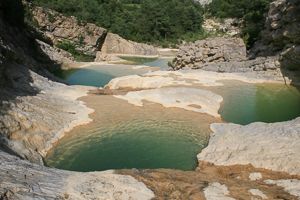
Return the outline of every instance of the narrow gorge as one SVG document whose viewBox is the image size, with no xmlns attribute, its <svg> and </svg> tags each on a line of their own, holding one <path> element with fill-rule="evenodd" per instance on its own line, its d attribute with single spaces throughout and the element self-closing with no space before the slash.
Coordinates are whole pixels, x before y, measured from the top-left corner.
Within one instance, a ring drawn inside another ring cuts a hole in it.
<svg viewBox="0 0 300 200">
<path fill-rule="evenodd" d="M 248 52 L 242 38 L 215 37 L 184 44 L 174 50 L 160 48 L 127 40 L 91 23 L 79 24 L 76 17 L 66 17 L 55 11 L 37 6 L 27 1 L 12 0 L 0 2 L 0 161 L 0 199 L 213 199 L 300 199 L 300 89 L 299 44 L 300 2 L 296 0 L 279 0 L 272 2 L 266 17 L 266 28 L 262 33 L 262 39 Z M 69 42 L 73 43 L 79 56 L 90 56 L 95 62 L 78 62 L 76 56 L 58 47 Z M 32 22 L 9 14 L 12 4 L 16 9 L 26 7 L 31 10 Z M 68 74 L 75 82 L 70 83 L 51 74 L 70 69 L 79 71 Z M 102 79 L 94 85 L 77 82 L 83 77 L 92 81 Z M 168 61 L 171 68 L 166 68 Z"/>
</svg>

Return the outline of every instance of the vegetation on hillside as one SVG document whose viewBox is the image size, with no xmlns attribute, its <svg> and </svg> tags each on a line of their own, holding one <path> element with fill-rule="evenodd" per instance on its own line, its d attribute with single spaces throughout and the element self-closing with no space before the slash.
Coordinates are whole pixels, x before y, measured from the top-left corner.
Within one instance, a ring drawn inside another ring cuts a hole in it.
<svg viewBox="0 0 300 200">
<path fill-rule="evenodd" d="M 177 43 L 177 39 L 187 37 L 187 35 L 192 37 L 196 34 L 201 34 L 201 26 L 203 22 L 203 9 L 199 2 L 192 0 L 71 0 L 30 0 L 35 4 L 53 9 L 67 16 L 76 16 L 79 24 L 90 22 L 107 29 L 111 32 L 115 33 L 126 39 L 146 43 L 158 43 L 166 45 L 168 42 Z"/>
<path fill-rule="evenodd" d="M 273 0 L 213 0 L 206 8 L 206 13 L 208 13 L 208 17 L 229 18 L 243 18 L 243 25 L 241 33 L 241 36 L 244 40 L 248 48 L 251 48 L 254 44 L 254 42 L 260 39 L 260 34 L 262 29 L 264 29 L 265 21 L 264 14 L 268 11 L 269 5 Z"/>
<path fill-rule="evenodd" d="M 268 11 L 269 5 L 272 0 L 214 0 L 203 9 L 199 2 L 192 0 L 31 0 L 35 5 L 51 8 L 67 16 L 76 16 L 78 20 L 78 24 L 84 24 L 90 22 L 105 28 L 109 31 L 117 34 L 126 39 L 144 43 L 155 43 L 167 48 L 171 42 L 174 48 L 180 39 L 188 42 L 206 38 L 215 35 L 210 35 L 201 28 L 204 13 L 209 17 L 218 18 L 222 21 L 223 18 L 234 17 L 243 19 L 243 24 L 241 34 L 248 48 L 252 47 L 255 41 L 260 40 L 260 31 L 264 28 L 265 18 L 263 15 Z M 1 8 L 4 18 L 13 26 L 24 26 L 24 14 L 28 21 L 37 26 L 38 24 L 27 6 L 22 6 L 21 0 L 4 0 Z"/>
</svg>

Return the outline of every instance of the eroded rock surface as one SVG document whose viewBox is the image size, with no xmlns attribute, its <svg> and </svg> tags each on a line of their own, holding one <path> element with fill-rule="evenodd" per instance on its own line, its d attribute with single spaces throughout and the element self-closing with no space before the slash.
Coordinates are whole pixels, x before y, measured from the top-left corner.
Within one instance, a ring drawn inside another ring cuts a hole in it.
<svg viewBox="0 0 300 200">
<path fill-rule="evenodd" d="M 123 88 L 138 89 L 150 89 L 181 85 L 184 86 L 200 85 L 209 86 L 219 86 L 224 84 L 216 81 L 221 80 L 229 80 L 227 79 L 243 81 L 250 83 L 276 82 L 290 82 L 277 74 L 271 74 L 262 72 L 250 73 L 221 73 L 199 70 L 182 70 L 180 71 L 157 71 L 151 72 L 141 75 L 132 75 L 114 78 L 104 87 L 107 89 L 119 89 Z"/>
<path fill-rule="evenodd" d="M 83 102 L 76 101 L 76 98 L 86 95 L 90 87 L 83 87 L 69 86 L 59 83 L 53 82 L 42 77 L 31 71 L 27 71 L 33 80 L 31 87 L 36 88 L 36 93 L 23 96 L 16 92 L 5 90 L 0 91 L 2 103 L 0 108 L 1 134 L 10 140 L 18 143 L 20 145 L 10 145 L 8 141 L 1 140 L 6 149 L 10 146 L 16 153 L 16 154 L 33 162 L 43 164 L 41 156 L 45 156 L 47 151 L 51 148 L 53 143 L 55 142 L 74 127 L 79 125 L 88 123 L 92 121 L 88 116 L 93 110 L 86 107 Z M 11 95 L 16 95 L 16 98 L 10 99 Z M 28 149 L 34 156 L 27 154 Z M 20 69 L 12 69 L 16 72 Z M 23 150 L 21 151 L 21 146 Z"/>
<path fill-rule="evenodd" d="M 134 199 L 132 200 L 150 199 L 154 196 L 153 192 L 146 187 L 143 183 L 139 182 L 130 176 L 113 174 L 113 171 L 93 172 L 88 172 L 84 173 L 80 172 L 74 172 L 50 168 L 31 163 L 8 154 L 0 150 L 0 175 L 0 198 L 3 199 Z"/>
<path fill-rule="evenodd" d="M 271 3 L 269 11 L 266 16 L 266 29 L 261 32 L 262 39 L 256 43 L 250 53 L 250 55 L 254 57 L 265 56 L 275 56 L 281 69 L 283 74 L 288 77 L 293 78 L 295 83 L 299 83 L 300 71 L 300 33 L 299 35 L 300 27 L 300 6 L 299 1 L 295 0 L 278 0 Z"/>
<path fill-rule="evenodd" d="M 94 111 L 86 107 L 83 102 L 76 101 L 76 98 L 87 94 L 89 87 L 82 87 L 68 86 L 59 82 L 67 83 L 66 82 L 54 76 L 47 69 L 54 71 L 60 68 L 60 65 L 55 65 L 55 59 L 47 55 L 44 51 L 54 51 L 55 49 L 36 39 L 33 33 L 28 30 L 10 27 L 7 22 L 0 17 L 0 24 L 2 28 L 0 30 L 0 75 L 1 79 L 0 86 L 0 133 L 2 136 L 0 139 L 0 148 L 6 151 L 39 164 L 43 165 L 42 157 L 51 146 L 56 141 L 75 126 L 91 122 L 87 115 Z M 45 49 L 41 48 L 44 44 Z"/>
<path fill-rule="evenodd" d="M 77 45 L 77 50 L 81 51 L 89 55 L 95 56 L 97 50 L 101 50 L 101 47 L 107 34 L 107 30 L 103 28 L 99 27 L 92 23 L 88 23 L 85 25 L 78 22 L 76 17 L 66 17 L 59 13 L 53 10 L 36 6 L 30 3 L 26 2 L 26 3 L 30 8 L 32 13 L 39 24 L 39 28 L 32 27 L 35 31 L 38 36 L 45 41 L 50 42 L 53 44 L 56 44 L 65 40 L 69 40 Z"/>
<path fill-rule="evenodd" d="M 167 108 L 170 107 L 175 107 L 182 108 L 188 110 L 202 113 L 206 113 L 215 117 L 220 118 L 218 111 L 220 107 L 220 103 L 223 99 L 222 97 L 209 91 L 199 89 L 178 87 L 175 88 L 170 87 L 166 88 L 162 88 L 149 90 L 135 91 L 128 92 L 126 95 L 113 95 L 115 97 L 126 100 L 130 103 L 137 106 L 143 106 L 142 100 L 146 100 L 160 104 Z"/>
<path fill-rule="evenodd" d="M 106 37 L 105 41 L 101 50 L 101 52 L 108 54 L 123 54 L 140 55 L 153 56 L 158 55 L 158 53 L 157 49 L 152 46 L 146 44 L 138 43 L 131 41 L 126 40 L 116 34 L 108 33 Z"/>
<path fill-rule="evenodd" d="M 246 46 L 241 38 L 234 38 L 230 39 L 218 37 L 219 38 L 210 38 L 203 40 L 196 41 L 195 43 L 189 43 L 182 47 L 180 49 L 174 61 L 176 61 L 172 65 L 173 69 L 177 70 L 184 67 L 188 67 L 194 69 L 202 68 L 201 66 L 205 63 L 229 62 L 235 61 L 239 62 L 245 60 L 246 60 Z"/>
<path fill-rule="evenodd" d="M 269 169 L 277 171 L 285 171 L 291 174 L 300 174 L 300 160 L 298 159 L 300 156 L 300 148 L 299 144 L 300 140 L 300 118 L 286 122 L 268 123 L 270 124 L 257 122 L 244 126 L 235 124 L 212 124 L 211 129 L 214 133 L 211 134 L 208 146 L 197 156 L 198 160 L 213 163 L 217 165 L 229 165 L 240 164 L 245 165 L 250 163 L 255 167 Z"/>
</svg>

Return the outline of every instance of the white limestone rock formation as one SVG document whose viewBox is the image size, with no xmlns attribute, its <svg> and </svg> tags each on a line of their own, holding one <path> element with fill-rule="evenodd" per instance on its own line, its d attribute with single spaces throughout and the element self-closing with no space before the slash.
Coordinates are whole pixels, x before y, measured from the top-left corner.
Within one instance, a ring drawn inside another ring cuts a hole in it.
<svg viewBox="0 0 300 200">
<path fill-rule="evenodd" d="M 89 199 L 118 199 L 147 200 L 154 197 L 154 193 L 143 184 L 132 177 L 128 175 L 120 175 L 114 174 L 112 170 L 100 172 L 74 172 L 63 170 L 45 167 L 22 160 L 14 156 L 7 154 L 0 150 L 0 199 L 76 199 L 80 200 Z"/>
<path fill-rule="evenodd" d="M 166 88 L 162 88 L 149 90 L 135 91 L 129 92 L 125 95 L 114 95 L 114 97 L 126 100 L 131 104 L 138 106 L 143 106 L 142 100 L 145 100 L 160 104 L 166 107 L 175 107 L 202 113 L 204 113 L 220 118 L 218 111 L 220 107 L 220 102 L 224 99 L 219 95 L 218 95 L 206 90 L 182 87 L 170 87 Z"/>
<path fill-rule="evenodd" d="M 240 164 L 245 165 L 250 163 L 257 168 L 263 168 L 278 171 L 284 171 L 290 174 L 300 174 L 300 159 L 299 161 L 300 153 L 300 118 L 286 122 L 268 123 L 270 124 L 257 122 L 244 126 L 235 124 L 212 124 L 211 129 L 213 132 L 210 137 L 209 144 L 197 157 L 199 161 L 211 162 L 217 165 L 229 165 Z"/>
<path fill-rule="evenodd" d="M 275 184 L 284 188 L 284 190 L 293 195 L 299 198 L 300 200 L 300 180 L 294 179 L 282 179 L 278 180 L 265 180 L 264 182 L 268 184 Z"/>
<path fill-rule="evenodd" d="M 223 185 L 217 182 L 213 182 L 215 183 L 208 184 L 210 185 L 204 189 L 204 193 L 207 200 L 233 200 L 235 199 L 227 196 L 225 195 L 229 195 L 229 192 L 225 184 L 223 184 Z"/>
</svg>

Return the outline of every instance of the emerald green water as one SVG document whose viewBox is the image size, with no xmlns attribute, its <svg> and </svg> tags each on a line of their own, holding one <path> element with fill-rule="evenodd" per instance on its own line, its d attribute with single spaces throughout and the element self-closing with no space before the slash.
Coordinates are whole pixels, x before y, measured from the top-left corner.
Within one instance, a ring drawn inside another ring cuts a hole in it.
<svg viewBox="0 0 300 200">
<path fill-rule="evenodd" d="M 210 132 L 209 129 L 209 124 L 213 122 L 221 122 L 212 117 L 205 115 L 187 111 L 180 109 L 166 109 L 158 105 L 149 104 L 141 108 L 132 106 L 121 100 L 108 96 L 100 97 L 95 96 L 97 102 L 93 105 L 99 104 L 98 110 L 96 110 L 95 122 L 89 125 L 79 127 L 66 136 L 61 139 L 48 154 L 45 159 L 46 166 L 76 171 L 98 171 L 110 169 L 139 168 L 172 168 L 184 170 L 194 170 L 197 166 L 196 156 L 207 144 Z"/>
<path fill-rule="evenodd" d="M 267 123 L 285 121 L 294 119 L 300 116 L 300 87 L 281 84 L 251 84 L 238 81 L 222 81 L 226 85 L 224 86 L 204 88 L 222 96 L 224 100 L 221 104 L 219 112 L 224 121 L 244 125 L 254 122 L 265 122 Z"/>
<path fill-rule="evenodd" d="M 58 142 L 45 158 L 46 166 L 76 171 L 98 171 L 110 169 L 139 168 L 172 168 L 184 170 L 194 170 L 197 165 L 196 155 L 207 145 L 210 133 L 209 124 L 220 121 L 210 116 L 180 109 L 164 108 L 156 104 L 146 103 L 144 107 L 135 107 L 122 100 L 109 96 L 93 96 L 85 100 L 89 106 L 96 108 L 96 113 L 92 115 L 94 123 L 76 128 Z M 251 84 L 238 81 L 229 81 L 222 81 L 225 86 L 207 87 L 194 85 L 193 87 L 209 90 L 222 96 L 224 100 L 219 111 L 223 121 L 245 125 L 257 121 L 270 123 L 290 120 L 300 116 L 300 87 L 277 84 Z M 66 79 L 72 84 L 103 86 L 115 77 L 148 72 L 149 69 L 132 69 L 131 65 L 103 65 L 94 66 L 67 74 Z M 161 60 L 157 59 L 151 63 L 142 63 L 147 66 L 156 67 L 172 59 Z"/>
</svg>

